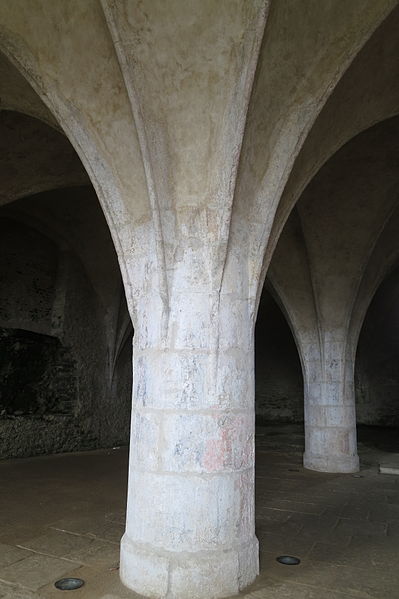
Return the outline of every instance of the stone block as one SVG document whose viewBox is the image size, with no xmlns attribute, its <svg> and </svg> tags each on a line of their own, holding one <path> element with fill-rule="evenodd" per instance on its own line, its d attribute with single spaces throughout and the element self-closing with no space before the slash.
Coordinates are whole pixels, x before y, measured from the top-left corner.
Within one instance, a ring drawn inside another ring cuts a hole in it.
<svg viewBox="0 0 399 599">
<path fill-rule="evenodd" d="M 156 470 L 158 467 L 158 456 L 159 432 L 160 428 L 159 421 L 163 414 L 154 412 L 144 413 L 138 410 L 133 410 L 132 415 L 131 440 L 131 463 L 136 465 L 137 469 L 150 470 Z"/>
<path fill-rule="evenodd" d="M 221 297 L 219 317 L 219 330 L 220 334 L 219 343 L 219 347 L 223 350 L 237 348 L 246 351 L 251 350 L 253 341 L 252 326 L 250 318 L 250 306 L 248 300 L 240 298 L 234 295 L 226 294 Z"/>
<path fill-rule="evenodd" d="M 211 300 L 209 292 L 203 293 L 186 293 L 177 293 L 171 307 L 171 311 L 169 317 L 171 342 L 176 350 L 207 350 L 209 347 L 209 341 L 211 333 Z"/>
<path fill-rule="evenodd" d="M 215 373 L 216 378 L 215 389 L 214 405 L 222 408 L 235 409 L 254 409 L 254 390 L 253 351 L 248 351 L 240 350 L 229 350 L 220 355 Z"/>
<path fill-rule="evenodd" d="M 239 562 L 238 579 L 239 590 L 243 590 L 250 584 L 251 584 L 259 573 L 259 545 L 258 540 L 255 536 L 252 541 L 246 545 L 241 546 L 238 550 L 238 560 Z"/>
<path fill-rule="evenodd" d="M 170 583 L 170 592 L 173 597 L 177 599 L 185 599 L 189 597 L 193 599 L 206 599 L 236 595 L 239 591 L 239 584 L 238 575 L 239 567 L 237 550 L 229 551 L 216 551 L 199 557 L 194 554 L 192 557 L 187 556 L 174 564 L 172 561 Z"/>
<path fill-rule="evenodd" d="M 171 414 L 165 413 L 162 419 L 162 427 L 164 443 L 160 449 L 162 470 L 181 472 L 185 471 L 198 472 L 234 471 L 252 467 L 254 459 L 254 416 L 252 412 L 226 413 L 215 412 L 207 414 Z"/>
<path fill-rule="evenodd" d="M 138 546 L 131 541 L 127 535 L 123 536 L 121 544 L 120 575 L 121 580 L 124 585 L 142 595 L 160 599 L 165 597 L 168 589 L 169 567 L 169 560 L 165 557 L 156 554 Z"/>
<path fill-rule="evenodd" d="M 157 294 L 150 293 L 140 296 L 136 301 L 135 307 L 140 316 L 136 325 L 135 323 L 134 349 L 141 350 L 148 348 L 159 346 L 162 338 L 162 320 L 163 306 L 161 297 Z"/>
<path fill-rule="evenodd" d="M 307 409 L 307 406 L 311 404 L 320 404 L 322 400 L 322 390 L 320 382 L 314 382 L 312 383 L 308 383 L 305 390 L 305 409 Z"/>
<path fill-rule="evenodd" d="M 208 353 L 196 353 L 151 351 L 136 357 L 134 363 L 133 380 L 135 404 L 141 408 L 180 409 L 203 409 L 211 406 L 213 402 L 207 390 L 207 372 L 209 361 Z"/>
<path fill-rule="evenodd" d="M 210 550 L 222 545 L 228 547 L 234 545 L 239 541 L 244 543 L 253 533 L 253 485 L 251 473 L 212 475 L 187 475 L 147 473 L 133 471 L 130 475 L 131 482 L 127 522 L 127 533 L 133 542 L 142 543 L 168 551 L 189 551 Z"/>
</svg>

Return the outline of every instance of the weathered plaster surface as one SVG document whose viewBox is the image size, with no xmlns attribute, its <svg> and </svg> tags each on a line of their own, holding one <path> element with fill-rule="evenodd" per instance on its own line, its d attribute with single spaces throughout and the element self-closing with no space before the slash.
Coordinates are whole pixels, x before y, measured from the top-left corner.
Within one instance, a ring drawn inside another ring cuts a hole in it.
<svg viewBox="0 0 399 599">
<path fill-rule="evenodd" d="M 397 59 L 399 48 L 399 42 L 396 34 L 399 24 L 399 7 L 396 7 L 382 23 L 354 59 L 330 96 L 308 135 L 294 164 L 277 209 L 265 258 L 265 267 L 269 261 L 282 229 L 292 208 L 311 179 L 317 172 L 325 161 L 345 143 L 357 134 L 378 122 L 397 114 L 399 103 L 399 65 Z"/>
<path fill-rule="evenodd" d="M 257 545 L 254 529 L 253 466 L 254 403 L 253 347 L 255 314 L 265 272 L 265 254 L 278 204 L 294 162 L 320 110 L 352 60 L 397 2 L 393 0 L 354 0 L 349 3 L 327 0 L 253 2 L 205 0 L 197 3 L 121 0 L 51 2 L 17 0 L 0 5 L 0 47 L 13 64 L 23 73 L 72 142 L 94 186 L 110 228 L 122 272 L 127 301 L 134 327 L 132 435 L 127 527 L 122 544 L 121 575 L 124 582 L 138 592 L 155 597 L 207 599 L 236 593 L 255 578 L 258 568 Z M 309 352 L 316 336 L 319 343 L 315 356 L 301 352 L 302 362 L 317 380 L 307 383 L 308 407 L 304 418 L 315 419 L 311 456 L 331 442 L 339 451 L 319 462 L 319 468 L 331 469 L 334 462 L 356 468 L 356 453 L 352 410 L 347 392 L 345 341 L 339 315 L 331 312 L 326 291 L 338 282 L 348 281 L 348 271 L 329 277 L 327 262 L 315 268 L 319 252 L 326 256 L 333 234 L 327 226 L 325 238 L 309 237 L 306 227 L 319 226 L 317 213 L 300 214 L 300 224 L 309 248 L 297 261 L 306 264 L 305 279 L 299 302 L 314 326 L 306 341 Z M 321 427 L 322 408 L 339 422 L 334 433 Z M 346 309 L 355 290 L 349 283 L 341 297 L 333 293 L 331 301 L 344 301 Z M 338 365 L 336 370 L 323 369 L 323 381 L 316 378 L 320 362 Z M 115 335 L 121 352 L 127 328 Z M 298 318 L 297 341 L 307 331 Z M 371 210 L 361 222 L 365 228 L 373 218 Z M 367 244 L 359 245 L 359 260 L 362 266 L 366 257 L 361 253 Z M 290 318 L 298 310 L 294 304 L 285 310 Z M 336 407 L 330 403 L 329 388 L 336 394 Z M 342 225 L 339 213 L 334 224 Z"/>
<path fill-rule="evenodd" d="M 67 140 L 60 132 L 38 120 L 14 111 L 0 111 L 0 177 L 1 181 L 0 200 L 0 206 L 22 197 L 60 187 L 89 184 L 88 176 L 76 154 Z"/>
<path fill-rule="evenodd" d="M 265 252 L 277 207 L 294 162 L 309 131 L 324 104 L 350 63 L 381 21 L 397 5 L 396 1 L 380 3 L 370 2 L 352 2 L 345 5 L 335 1 L 315 2 L 272 2 L 257 69 L 257 74 L 249 108 L 235 198 L 231 237 L 248 248 L 250 261 L 251 293 L 260 293 L 258 281 L 264 282 L 261 274 Z M 243 221 L 248 223 L 245 229 L 241 226 Z"/>
</svg>

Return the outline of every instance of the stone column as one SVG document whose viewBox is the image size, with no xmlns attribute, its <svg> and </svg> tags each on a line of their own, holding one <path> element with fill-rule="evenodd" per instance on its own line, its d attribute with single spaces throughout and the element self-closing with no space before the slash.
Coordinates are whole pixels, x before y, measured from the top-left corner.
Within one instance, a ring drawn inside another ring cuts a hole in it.
<svg viewBox="0 0 399 599">
<path fill-rule="evenodd" d="M 254 528 L 254 397 L 253 330 L 248 302 L 228 294 L 215 299 L 210 293 L 188 291 L 175 295 L 170 304 L 168 330 L 165 336 L 161 301 L 156 297 L 143 297 L 139 302 L 134 341 L 133 374 L 134 383 L 127 523 L 121 549 L 121 579 L 126 586 L 148 597 L 183 599 L 207 599 L 235 594 L 252 582 L 258 572 L 258 546 Z"/>
<path fill-rule="evenodd" d="M 304 407 L 305 425 L 305 443 L 304 466 L 309 469 L 324 472 L 341 473 L 351 473 L 359 470 L 359 459 L 357 453 L 355 399 L 354 386 L 354 365 L 352 360 L 347 358 L 346 343 L 338 339 L 337 334 L 324 336 L 324 351 L 320 352 L 316 344 L 307 346 L 304 352 L 304 371 L 305 403 Z"/>
</svg>

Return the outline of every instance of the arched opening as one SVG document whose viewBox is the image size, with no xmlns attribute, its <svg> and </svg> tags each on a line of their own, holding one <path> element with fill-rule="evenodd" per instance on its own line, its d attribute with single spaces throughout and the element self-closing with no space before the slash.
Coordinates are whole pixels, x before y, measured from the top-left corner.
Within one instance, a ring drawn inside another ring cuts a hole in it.
<svg viewBox="0 0 399 599">
<path fill-rule="evenodd" d="M 354 379 L 354 332 L 369 300 L 380 271 L 386 271 L 397 231 L 397 178 L 396 158 L 398 146 L 398 117 L 392 117 L 379 123 L 357 135 L 335 153 L 324 165 L 306 188 L 286 223 L 271 262 L 268 275 L 277 287 L 294 325 L 295 335 L 300 348 L 305 382 L 305 464 L 309 469 L 324 472 L 356 472 L 360 466 L 357 453 Z"/>
<path fill-rule="evenodd" d="M 371 452 L 378 451 L 375 457 L 381 461 L 392 459 L 392 457 L 383 455 L 387 453 L 399 453 L 398 429 L 399 425 L 399 372 L 398 368 L 399 352 L 399 316 L 397 308 L 399 299 L 399 269 L 395 268 L 380 285 L 372 300 L 365 317 L 358 341 L 355 369 L 356 406 L 358 438 L 365 460 L 371 460 Z"/>
<path fill-rule="evenodd" d="M 302 458 L 304 447 L 304 394 L 301 362 L 295 340 L 277 292 L 271 281 L 266 279 L 262 292 L 255 327 L 255 411 L 256 433 L 256 531 L 260 546 L 260 569 L 268 571 L 278 555 L 302 555 L 307 542 L 302 543 L 297 534 L 301 527 L 296 510 L 309 509 L 302 494 L 303 507 L 299 507 L 297 502 L 301 495 Z"/>
<path fill-rule="evenodd" d="M 1 253 L 0 324 L 2 328 L 1 357 L 1 391 L 3 444 L 0 457 L 20 457 L 97 448 L 128 443 L 131 385 L 131 375 L 127 374 L 126 385 L 122 386 L 120 373 L 131 365 L 131 343 L 122 354 L 119 345 L 129 340 L 116 338 L 129 322 L 118 266 L 109 235 L 94 192 L 89 186 L 50 191 L 17 200 L 0 208 Z M 94 262 L 100 254 L 102 258 L 101 267 Z M 14 431 L 17 425 L 19 433 L 16 437 Z M 115 292 L 117 301 L 110 295 Z"/>
<path fill-rule="evenodd" d="M 309 163 L 305 152 L 292 172 L 294 179 L 305 181 L 295 207 L 286 221 L 269 266 L 268 273 L 290 315 L 304 366 L 306 428 L 316 455 L 327 459 L 306 463 L 306 470 L 287 443 L 272 442 L 276 449 L 274 458 L 266 441 L 257 443 L 257 493 L 256 518 L 262 569 L 281 579 L 283 588 L 288 579 L 312 586 L 317 572 L 321 572 L 321 584 L 332 591 L 338 589 L 351 593 L 363 588 L 379 597 L 382 588 L 381 577 L 372 569 L 384 567 L 380 533 L 388 530 L 392 537 L 383 547 L 392 558 L 397 550 L 396 530 L 386 521 L 395 518 L 396 507 L 385 501 L 375 459 L 387 457 L 387 451 L 397 452 L 397 425 L 385 429 L 390 414 L 393 425 L 396 410 L 395 345 L 394 272 L 389 296 L 387 279 L 376 294 L 368 312 L 359 341 L 355 377 L 358 418 L 358 439 L 361 468 L 360 474 L 353 468 L 339 470 L 341 455 L 335 464 L 330 456 L 356 453 L 356 435 L 346 435 L 350 427 L 356 433 L 353 386 L 354 357 L 349 323 L 363 314 L 362 303 L 371 299 L 370 289 L 386 269 L 398 237 L 398 221 L 392 218 L 397 206 L 397 146 L 398 134 L 397 102 L 392 112 L 381 110 L 376 119 L 364 120 L 363 131 L 342 145 L 337 144 L 322 168 L 315 173 L 320 147 L 340 130 L 337 124 L 340 102 L 352 120 L 348 101 L 353 69 L 343 78 L 338 100 L 334 94 L 308 139 Z M 297 555 L 308 565 L 292 579 L 274 564 L 278 554 Z M 342 585 L 338 574 L 330 588 L 325 575 L 327 561 L 332 569 L 342 572 Z M 342 565 L 364 567 L 356 583 Z M 371 107 L 371 93 L 365 94 L 361 85 L 356 86 Z M 366 567 L 372 571 L 376 582 L 370 582 Z M 287 198 L 294 198 L 293 190 L 287 185 Z M 381 54 L 373 50 L 374 61 L 381 60 Z M 392 88 L 392 77 L 386 78 L 386 86 Z M 358 73 L 368 72 L 369 62 Z M 384 394 L 393 399 L 384 403 Z M 376 396 L 371 411 L 371 396 Z M 370 76 L 369 87 L 375 82 Z"/>
<path fill-rule="evenodd" d="M 272 448 L 290 447 L 294 452 L 303 453 L 303 380 L 300 360 L 293 335 L 282 310 L 273 296 L 272 289 L 267 280 L 261 296 L 255 330 L 255 409 L 258 441 Z"/>
</svg>

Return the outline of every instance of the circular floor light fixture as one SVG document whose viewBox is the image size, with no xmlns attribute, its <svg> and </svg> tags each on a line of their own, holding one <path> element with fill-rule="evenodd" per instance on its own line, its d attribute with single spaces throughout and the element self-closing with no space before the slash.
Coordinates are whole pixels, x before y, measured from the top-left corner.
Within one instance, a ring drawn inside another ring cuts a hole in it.
<svg viewBox="0 0 399 599">
<path fill-rule="evenodd" d="M 81 588 L 84 584 L 84 580 L 83 580 L 79 578 L 64 578 L 55 582 L 55 587 L 59 590 L 66 591 L 71 590 L 75 590 Z"/>
<path fill-rule="evenodd" d="M 300 564 L 300 559 L 296 557 L 284 555 L 285 556 L 280 556 L 275 559 L 280 563 L 284 565 L 296 565 Z"/>
</svg>

